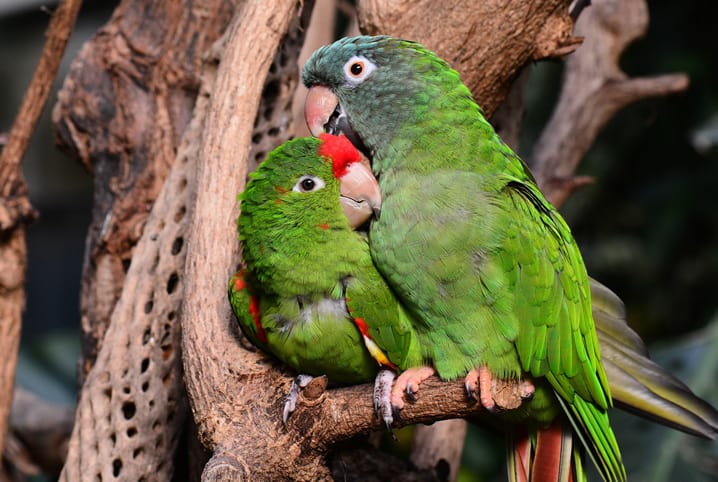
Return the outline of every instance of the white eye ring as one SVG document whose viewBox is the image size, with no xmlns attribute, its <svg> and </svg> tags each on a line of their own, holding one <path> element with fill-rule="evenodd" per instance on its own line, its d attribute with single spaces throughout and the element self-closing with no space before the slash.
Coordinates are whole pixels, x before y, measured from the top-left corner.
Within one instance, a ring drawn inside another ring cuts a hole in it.
<svg viewBox="0 0 718 482">
<path fill-rule="evenodd" d="M 292 189 L 292 191 L 297 192 L 303 193 L 316 191 L 325 187 L 325 182 L 320 178 L 315 176 L 307 175 L 303 175 L 297 182 Z"/>
<path fill-rule="evenodd" d="M 347 83 L 353 86 L 359 85 L 376 69 L 376 65 L 363 56 L 353 56 L 344 64 L 344 75 Z"/>
</svg>

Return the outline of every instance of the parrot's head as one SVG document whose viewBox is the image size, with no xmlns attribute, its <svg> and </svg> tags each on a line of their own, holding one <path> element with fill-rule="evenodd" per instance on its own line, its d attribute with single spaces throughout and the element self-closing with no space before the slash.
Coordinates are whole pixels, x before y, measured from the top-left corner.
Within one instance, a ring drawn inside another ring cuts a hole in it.
<svg viewBox="0 0 718 482">
<path fill-rule="evenodd" d="M 445 100 L 450 92 L 471 103 L 471 95 L 461 81 L 457 72 L 435 54 L 417 43 L 385 36 L 360 36 L 339 40 L 314 52 L 303 67 L 302 80 L 309 90 L 305 104 L 305 118 L 313 136 L 325 132 L 336 134 L 342 133 L 373 162 L 375 155 L 383 156 L 400 129 L 417 124 L 423 118 L 449 108 L 453 104 Z"/>
<path fill-rule="evenodd" d="M 240 232 L 242 232 L 242 224 L 247 218 L 256 217 L 259 222 L 284 224 L 295 229 L 302 229 L 329 226 L 341 227 L 346 225 L 345 214 L 351 227 L 356 227 L 364 223 L 373 215 L 378 216 L 381 199 L 378 185 L 369 168 L 362 164 L 360 154 L 346 138 L 323 133 L 319 138 L 299 138 L 286 142 L 271 152 L 252 175 L 241 198 Z"/>
</svg>

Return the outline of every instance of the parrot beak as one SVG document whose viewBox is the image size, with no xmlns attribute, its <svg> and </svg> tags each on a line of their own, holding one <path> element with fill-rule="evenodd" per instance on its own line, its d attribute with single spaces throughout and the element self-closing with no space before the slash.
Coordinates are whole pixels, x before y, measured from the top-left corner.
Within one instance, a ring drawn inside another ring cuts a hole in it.
<svg viewBox="0 0 718 482">
<path fill-rule="evenodd" d="M 340 202 L 352 228 L 357 228 L 366 222 L 373 216 L 378 219 L 380 215 L 381 203 L 381 195 L 378 183 L 368 167 L 362 163 L 358 162 L 349 165 L 346 174 L 340 178 L 341 188 Z"/>
<path fill-rule="evenodd" d="M 344 110 L 338 98 L 329 88 L 319 85 L 310 86 L 305 102 L 304 113 L 307 125 L 312 135 L 316 137 L 321 133 L 326 132 L 333 135 L 345 135 L 355 147 L 371 160 L 372 156 L 371 150 L 367 148 L 363 141 L 353 129 L 348 116 Z"/>
<path fill-rule="evenodd" d="M 311 134 L 315 137 L 326 131 L 330 131 L 324 127 L 329 123 L 331 118 L 335 113 L 339 105 L 339 101 L 337 97 L 329 88 L 319 85 L 315 85 L 309 89 L 305 103 L 304 113 L 306 122 Z"/>
</svg>

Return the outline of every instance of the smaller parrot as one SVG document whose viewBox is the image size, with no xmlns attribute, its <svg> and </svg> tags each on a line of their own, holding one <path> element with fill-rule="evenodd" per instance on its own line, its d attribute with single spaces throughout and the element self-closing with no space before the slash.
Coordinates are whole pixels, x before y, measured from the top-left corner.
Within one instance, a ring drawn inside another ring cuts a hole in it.
<svg viewBox="0 0 718 482">
<path fill-rule="evenodd" d="M 301 138 L 289 141 L 271 152 L 254 173 L 240 197 L 239 236 L 246 266 L 231 277 L 228 286 L 230 303 L 244 333 L 256 345 L 275 356 L 301 374 L 294 380 L 284 411 L 284 423 L 294 408 L 298 392 L 313 376 L 326 375 L 334 384 L 354 384 L 375 380 L 375 406 L 389 429 L 392 422 L 390 395 L 394 372 L 423 363 L 418 340 L 408 316 L 374 266 L 366 237 L 352 229 L 371 216 L 381 201 L 377 183 L 369 169 L 362 164 L 360 154 L 345 137 L 324 134 L 317 138 Z"/>
</svg>

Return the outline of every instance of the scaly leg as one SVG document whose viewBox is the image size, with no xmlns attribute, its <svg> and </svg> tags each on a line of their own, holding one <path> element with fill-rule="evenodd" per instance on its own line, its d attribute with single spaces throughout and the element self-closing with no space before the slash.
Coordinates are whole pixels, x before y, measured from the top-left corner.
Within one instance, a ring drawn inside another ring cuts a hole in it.
<svg viewBox="0 0 718 482">
<path fill-rule="evenodd" d="M 286 426 L 289 417 L 296 407 L 296 403 L 301 389 L 305 388 L 314 378 L 313 376 L 305 374 L 300 374 L 293 380 L 288 394 L 286 400 L 283 412 L 283 422 Z"/>
</svg>

